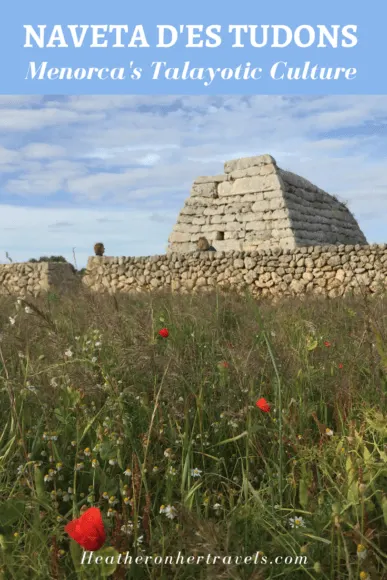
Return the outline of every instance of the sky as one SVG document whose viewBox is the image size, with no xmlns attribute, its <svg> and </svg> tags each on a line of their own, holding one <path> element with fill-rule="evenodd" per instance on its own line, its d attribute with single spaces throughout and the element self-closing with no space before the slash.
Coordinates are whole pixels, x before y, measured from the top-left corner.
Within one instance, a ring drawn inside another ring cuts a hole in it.
<svg viewBox="0 0 387 580">
<path fill-rule="evenodd" d="M 231 159 L 268 153 L 275 158 L 279 167 L 297 173 L 331 194 L 348 203 L 369 243 L 387 243 L 387 96 L 198 96 L 0 96 L 0 263 L 7 263 L 6 251 L 14 263 L 46 255 L 62 255 L 80 268 L 85 266 L 96 242 L 103 242 L 108 256 L 143 256 L 165 253 L 168 238 L 196 176 L 222 174 L 224 162 Z"/>
</svg>

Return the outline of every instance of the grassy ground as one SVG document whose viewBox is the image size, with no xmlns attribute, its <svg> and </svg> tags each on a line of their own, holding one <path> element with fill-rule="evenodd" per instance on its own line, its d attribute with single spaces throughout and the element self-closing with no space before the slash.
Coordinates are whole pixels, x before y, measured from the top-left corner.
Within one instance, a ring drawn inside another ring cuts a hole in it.
<svg viewBox="0 0 387 580">
<path fill-rule="evenodd" d="M 107 533 L 105 547 L 136 556 L 218 556 L 217 563 L 164 565 L 152 562 L 117 566 L 112 578 L 150 579 L 308 579 L 345 580 L 387 578 L 387 366 L 387 298 L 289 301 L 274 304 L 253 302 L 250 298 L 230 295 L 113 297 L 82 294 L 67 299 L 51 295 L 45 299 L 17 303 L 15 299 L 1 297 L 0 320 L 0 580 L 101 578 L 110 571 L 94 564 L 79 566 L 80 551 L 64 531 L 65 524 L 91 505 L 101 508 Z M 255 404 L 263 396 L 271 408 L 267 413 Z M 161 328 L 168 328 L 169 337 L 158 336 Z M 246 563 L 238 565 L 234 557 L 247 558 Z"/>
</svg>

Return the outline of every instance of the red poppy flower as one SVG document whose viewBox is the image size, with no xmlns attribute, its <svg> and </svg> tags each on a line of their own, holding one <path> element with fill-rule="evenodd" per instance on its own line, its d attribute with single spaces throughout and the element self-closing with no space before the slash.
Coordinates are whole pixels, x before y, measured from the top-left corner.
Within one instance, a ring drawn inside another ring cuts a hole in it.
<svg viewBox="0 0 387 580">
<path fill-rule="evenodd" d="M 161 337 L 166 338 L 169 336 L 169 332 L 167 328 L 163 328 L 158 332 L 160 333 L 158 333 Z"/>
<path fill-rule="evenodd" d="M 219 368 L 229 368 L 229 363 L 226 361 L 221 361 L 218 365 Z"/>
<path fill-rule="evenodd" d="M 325 347 L 329 348 L 331 346 L 331 342 L 327 341 L 325 341 L 324 344 Z"/>
<path fill-rule="evenodd" d="M 339 363 L 338 366 L 339 369 L 342 369 L 343 367 L 343 363 Z"/>
<path fill-rule="evenodd" d="M 97 551 L 102 547 L 106 539 L 106 535 L 100 510 L 95 507 L 91 507 L 84 512 L 78 519 L 73 520 L 66 525 L 65 530 L 69 536 L 79 544 L 83 548 L 87 551 Z"/>
<path fill-rule="evenodd" d="M 270 412 L 271 408 L 269 404 L 265 398 L 261 398 L 257 400 L 256 405 L 260 410 L 266 413 Z"/>
</svg>

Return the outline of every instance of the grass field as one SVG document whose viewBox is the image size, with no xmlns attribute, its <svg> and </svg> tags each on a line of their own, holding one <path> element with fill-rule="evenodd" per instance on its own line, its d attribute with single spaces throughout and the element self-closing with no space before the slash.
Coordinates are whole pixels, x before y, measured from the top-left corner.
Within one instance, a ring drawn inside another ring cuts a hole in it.
<svg viewBox="0 0 387 580">
<path fill-rule="evenodd" d="M 0 580 L 102 578 L 109 574 L 118 579 L 309 579 L 344 580 L 387 579 L 387 299 L 358 297 L 335 300 L 287 300 L 273 304 L 255 302 L 247 296 L 95 296 L 84 293 L 69 298 L 50 295 L 45 299 L 22 301 L 1 297 L 0 394 Z M 121 554 L 145 557 L 139 564 L 80 564 L 83 550 L 65 533 L 65 525 L 92 505 L 101 508 L 106 534 L 102 557 Z M 202 563 L 157 563 L 166 557 L 204 556 Z M 159 330 L 168 329 L 168 336 L 160 336 Z M 219 560 L 207 564 L 208 555 Z"/>
</svg>

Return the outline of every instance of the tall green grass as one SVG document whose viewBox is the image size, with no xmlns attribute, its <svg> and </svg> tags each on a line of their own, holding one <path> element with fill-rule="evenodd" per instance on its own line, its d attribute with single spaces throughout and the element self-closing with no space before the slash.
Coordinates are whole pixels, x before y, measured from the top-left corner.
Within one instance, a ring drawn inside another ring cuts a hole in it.
<svg viewBox="0 0 387 580">
<path fill-rule="evenodd" d="M 204 296 L 153 295 L 101 296 L 82 291 L 77 295 L 21 301 L 8 297 L 1 298 L 0 394 L 0 579 L 80 579 L 104 577 L 139 579 L 226 579 L 323 578 L 327 580 L 384 579 L 387 556 L 387 298 L 309 299 L 259 303 L 246 296 L 208 294 Z M 118 552 L 149 556 L 210 555 L 224 559 L 212 564 L 114 566 L 104 573 L 99 567 L 78 564 L 81 551 L 65 534 L 64 525 L 91 505 L 101 508 L 108 536 L 105 544 Z M 259 552 L 267 558 L 268 564 L 236 564 L 226 558 L 251 556 Z M 262 396 L 270 403 L 271 411 L 264 414 L 254 403 Z M 293 558 L 293 563 L 269 564 L 278 556 Z M 165 326 L 169 331 L 168 338 L 159 337 L 158 331 Z"/>
</svg>

